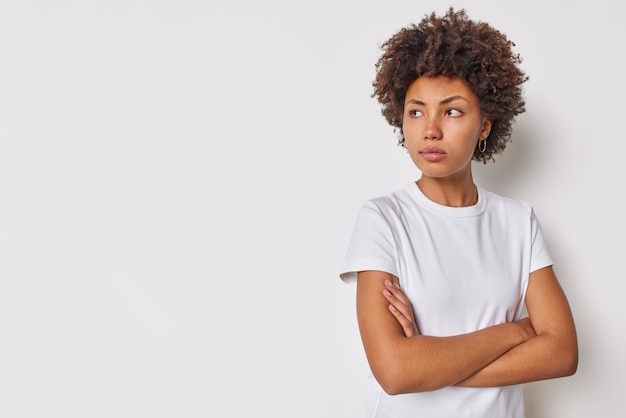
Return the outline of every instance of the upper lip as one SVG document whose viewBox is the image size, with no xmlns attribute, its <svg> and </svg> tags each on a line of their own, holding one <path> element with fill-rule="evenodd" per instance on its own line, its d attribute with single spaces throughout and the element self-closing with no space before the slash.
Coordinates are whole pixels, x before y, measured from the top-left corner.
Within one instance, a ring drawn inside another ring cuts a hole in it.
<svg viewBox="0 0 626 418">
<path fill-rule="evenodd" d="M 425 148 L 421 150 L 420 149 L 420 153 L 436 153 L 445 154 L 445 151 L 433 146 Z"/>
</svg>

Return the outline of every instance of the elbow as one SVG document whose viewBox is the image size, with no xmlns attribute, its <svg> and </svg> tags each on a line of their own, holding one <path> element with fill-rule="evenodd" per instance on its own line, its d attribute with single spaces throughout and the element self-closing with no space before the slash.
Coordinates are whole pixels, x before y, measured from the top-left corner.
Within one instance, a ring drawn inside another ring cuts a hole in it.
<svg viewBox="0 0 626 418">
<path fill-rule="evenodd" d="M 390 366 L 389 363 L 387 365 L 379 368 L 372 368 L 372 372 L 375 378 L 386 394 L 391 395 L 396 395 L 400 394 L 405 393 L 402 383 L 402 376 L 396 371 L 397 367 Z"/>
<path fill-rule="evenodd" d="M 407 376 L 407 369 L 398 364 L 391 366 L 389 364 L 381 370 L 374 371 L 374 376 L 385 393 L 392 396 L 396 395 L 421 392 L 432 390 L 434 389 L 429 387 L 417 376 Z"/>
<path fill-rule="evenodd" d="M 409 392 L 400 381 L 384 377 L 378 378 L 377 376 L 377 381 L 385 393 L 392 396 L 397 395 L 404 394 Z"/>
<path fill-rule="evenodd" d="M 559 356 L 557 364 L 559 365 L 557 377 L 566 377 L 574 375 L 576 373 L 578 366 L 578 352 L 577 347 L 575 344 L 573 347 L 562 351 Z"/>
<path fill-rule="evenodd" d="M 578 366 L 578 346 L 575 334 L 565 337 L 559 337 L 553 334 L 546 333 L 545 336 L 552 339 L 552 343 L 544 363 L 548 367 L 549 373 L 549 378 L 556 378 L 572 376 L 576 373 Z"/>
<path fill-rule="evenodd" d="M 578 344 L 575 335 L 574 335 L 567 351 L 567 355 L 564 362 L 565 364 L 565 376 L 570 376 L 575 374 L 577 370 L 578 366 L 579 357 L 578 348 Z"/>
<path fill-rule="evenodd" d="M 573 375 L 576 373 L 578 366 L 578 353 L 576 349 L 574 352 L 570 354 L 564 363 L 564 377 Z"/>
<path fill-rule="evenodd" d="M 396 344 L 387 346 L 385 350 L 380 350 L 375 353 L 369 353 L 368 359 L 372 374 L 385 393 L 392 396 L 404 394 L 424 392 L 440 389 L 449 385 L 429 362 L 425 362 L 421 359 L 427 358 L 427 353 L 423 351 L 417 351 L 414 346 L 408 348 L 403 344 L 407 339 L 403 338 Z"/>
<path fill-rule="evenodd" d="M 392 396 L 397 395 L 409 393 L 411 392 L 401 381 L 384 377 L 379 378 L 377 377 L 377 381 L 385 393 Z"/>
<path fill-rule="evenodd" d="M 389 349 L 379 351 L 376 355 L 368 356 L 370 368 L 373 376 L 386 394 L 391 395 L 396 395 L 406 393 L 404 381 L 407 372 L 407 368 L 403 366 L 400 360 L 403 356 L 396 352 Z"/>
</svg>

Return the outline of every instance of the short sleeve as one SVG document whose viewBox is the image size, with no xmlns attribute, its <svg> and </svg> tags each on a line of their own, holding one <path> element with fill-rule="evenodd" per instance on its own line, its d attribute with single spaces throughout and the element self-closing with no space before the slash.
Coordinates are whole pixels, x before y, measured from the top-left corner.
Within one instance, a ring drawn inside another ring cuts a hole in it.
<svg viewBox="0 0 626 418">
<path fill-rule="evenodd" d="M 531 273 L 544 267 L 551 266 L 553 262 L 546 245 L 541 226 L 533 210 L 531 212 L 531 260 L 530 271 Z"/>
<path fill-rule="evenodd" d="M 378 205 L 372 201 L 368 201 L 361 207 L 348 247 L 341 269 L 339 277 L 345 282 L 351 282 L 355 280 L 359 271 L 374 270 L 383 271 L 398 276 L 396 249 L 390 225 Z"/>
</svg>

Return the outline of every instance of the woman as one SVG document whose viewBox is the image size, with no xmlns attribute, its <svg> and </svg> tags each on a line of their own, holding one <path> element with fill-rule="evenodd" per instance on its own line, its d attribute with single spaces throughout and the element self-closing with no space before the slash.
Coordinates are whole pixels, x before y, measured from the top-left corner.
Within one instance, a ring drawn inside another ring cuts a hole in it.
<svg viewBox="0 0 626 418">
<path fill-rule="evenodd" d="M 463 10 L 456 12 L 452 8 L 441 18 L 432 13 L 419 23 L 400 30 L 383 45 L 383 54 L 378 61 L 374 95 L 382 106 L 382 114 L 400 133 L 400 141 L 421 173 L 419 180 L 393 193 L 366 202 L 360 211 L 340 275 L 343 280 L 357 282 L 357 315 L 362 341 L 371 371 L 366 394 L 367 417 L 525 417 L 521 383 L 572 375 L 576 371 L 578 358 L 576 332 L 569 305 L 555 275 L 539 223 L 530 205 L 489 192 L 474 184 L 471 160 L 486 162 L 502 151 L 510 138 L 514 117 L 525 110 L 521 86 L 527 78 L 518 66 L 521 61 L 506 36 L 485 23 L 471 21 Z M 529 316 L 522 319 L 525 306 Z"/>
</svg>

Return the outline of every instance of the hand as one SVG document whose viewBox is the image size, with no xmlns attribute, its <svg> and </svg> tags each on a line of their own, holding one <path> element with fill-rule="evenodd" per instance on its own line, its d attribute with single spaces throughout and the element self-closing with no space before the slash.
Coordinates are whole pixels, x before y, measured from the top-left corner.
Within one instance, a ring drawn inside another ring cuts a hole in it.
<svg viewBox="0 0 626 418">
<path fill-rule="evenodd" d="M 383 293 L 384 296 L 390 304 L 389 306 L 389 310 L 398 321 L 401 326 L 404 333 L 405 337 L 410 337 L 419 335 L 419 333 L 411 303 L 397 283 L 393 282 L 390 280 L 385 280 L 385 289 Z"/>
</svg>

